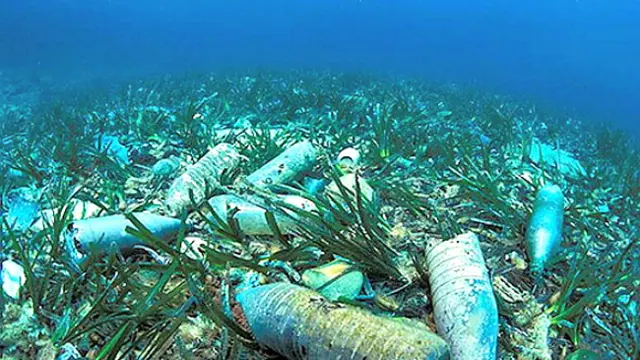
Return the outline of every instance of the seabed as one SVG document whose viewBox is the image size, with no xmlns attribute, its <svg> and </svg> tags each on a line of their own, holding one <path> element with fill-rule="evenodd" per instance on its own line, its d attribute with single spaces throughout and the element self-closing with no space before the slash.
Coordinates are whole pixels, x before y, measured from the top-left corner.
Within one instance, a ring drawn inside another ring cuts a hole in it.
<svg viewBox="0 0 640 360">
<path fill-rule="evenodd" d="M 498 359 L 640 359 L 640 254 L 638 236 L 640 205 L 640 150 L 626 133 L 590 124 L 531 104 L 457 85 L 433 85 L 421 80 L 328 72 L 287 72 L 220 73 L 144 79 L 114 90 L 95 86 L 77 90 L 59 89 L 56 97 L 44 96 L 42 89 L 12 91 L 13 79 L 0 78 L 0 182 L 2 222 L 0 241 L 0 261 L 6 274 L 0 294 L 0 359 L 265 359 L 279 356 L 255 337 L 234 294 L 263 284 L 287 282 L 323 290 L 332 285 L 333 306 L 355 306 L 382 317 L 406 317 L 437 333 L 425 248 L 467 232 L 478 235 L 499 313 Z M 171 239 L 162 239 L 147 231 L 131 213 L 149 212 L 166 216 L 167 194 L 173 182 L 219 143 L 230 143 L 239 153 L 237 165 L 199 184 L 208 198 L 225 195 L 248 200 L 263 213 L 266 231 L 252 231 L 233 216 L 248 210 L 232 206 L 219 217 L 208 201 L 198 201 L 175 217 L 182 224 Z M 553 250 L 541 273 L 531 273 L 526 234 L 537 191 L 547 184 L 557 184 L 565 195 L 561 245 Z M 142 243 L 126 251 L 110 244 L 79 266 L 68 257 L 70 222 L 127 213 L 131 226 L 125 231 Z M 316 150 L 312 159 L 297 166 L 293 177 L 258 187 L 249 176 L 287 149 L 308 140 Z M 335 279 L 329 284 L 309 284 L 310 268 Z M 306 209 L 282 201 L 284 195 L 296 195 L 310 204 Z M 312 342 L 323 334 L 309 333 Z"/>
</svg>

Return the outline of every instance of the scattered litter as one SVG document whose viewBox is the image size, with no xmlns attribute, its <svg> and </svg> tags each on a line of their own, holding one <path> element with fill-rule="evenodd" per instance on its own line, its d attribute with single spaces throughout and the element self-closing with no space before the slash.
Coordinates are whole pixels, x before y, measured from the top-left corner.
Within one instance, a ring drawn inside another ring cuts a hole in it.
<svg viewBox="0 0 640 360">
<path fill-rule="evenodd" d="M 375 200 L 375 192 L 365 179 L 353 173 L 342 176 L 339 179 L 340 183 L 344 189 L 346 189 L 350 198 L 355 198 L 357 187 L 359 184 L 361 198 L 373 204 Z M 338 199 L 341 199 L 343 196 L 337 183 L 332 181 L 327 187 L 325 191 L 326 193 L 331 194 Z"/>
<path fill-rule="evenodd" d="M 82 356 L 73 344 L 67 343 L 60 348 L 60 352 L 57 357 L 56 360 L 81 360 L 85 359 Z"/>
<path fill-rule="evenodd" d="M 350 300 L 354 300 L 360 293 L 363 287 L 365 279 L 363 273 L 350 264 L 340 260 L 336 260 L 327 264 L 307 270 L 302 273 L 302 281 L 304 285 L 317 291 L 329 300 L 334 301 L 342 298 Z"/>
<path fill-rule="evenodd" d="M 15 300 L 18 300 L 20 296 L 20 292 L 22 287 L 26 282 L 26 278 L 24 270 L 22 266 L 11 260 L 5 260 L 2 264 L 0 272 L 0 283 L 2 284 L 2 288 L 5 294 L 9 297 Z"/>
<path fill-rule="evenodd" d="M 304 177 L 302 181 L 302 184 L 304 188 L 309 194 L 316 195 L 320 193 L 325 189 L 328 182 L 326 179 L 320 179 L 309 177 Z"/>
<path fill-rule="evenodd" d="M 125 165 L 129 165 L 130 163 L 128 153 L 128 149 L 120 143 L 118 137 L 114 136 L 107 135 L 103 135 L 97 139 L 95 144 L 97 149 L 102 152 L 106 150 L 108 156 L 112 157 L 118 164 Z"/>
<path fill-rule="evenodd" d="M 344 149 L 338 154 L 337 159 L 338 166 L 345 172 L 352 172 L 356 167 L 360 166 L 361 157 L 360 152 L 356 149 L 352 147 L 349 147 Z"/>
<path fill-rule="evenodd" d="M 534 139 L 531 145 L 531 148 L 529 154 L 529 159 L 536 164 L 540 164 L 542 163 L 549 164 L 555 167 L 562 173 L 568 176 L 575 177 L 579 177 L 586 176 L 586 171 L 577 159 L 575 159 L 574 155 L 564 150 L 559 149 L 555 149 L 551 146 L 547 144 L 541 143 L 538 139 Z"/>
<path fill-rule="evenodd" d="M 104 209 L 92 202 L 88 201 L 72 200 L 71 203 L 72 208 L 71 213 L 71 220 L 78 220 L 98 216 Z M 55 215 L 61 211 L 60 207 L 55 209 L 49 209 L 43 210 L 38 218 L 31 227 L 31 230 L 36 231 L 43 231 L 47 226 L 52 224 L 55 219 Z"/>
<path fill-rule="evenodd" d="M 546 185 L 538 191 L 533 208 L 533 212 L 529 221 L 526 233 L 526 247 L 530 262 L 530 269 L 532 274 L 539 275 L 545 269 L 548 262 L 558 251 L 562 240 L 562 236 L 564 213 L 564 197 L 559 186 L 555 185 Z"/>
<path fill-rule="evenodd" d="M 267 209 L 256 204 L 259 200 L 254 203 L 233 195 L 219 195 L 210 199 L 209 203 L 218 217 L 228 226 L 229 218 L 233 219 L 242 233 L 246 235 L 274 235 L 273 230 L 267 218 Z M 283 215 L 279 212 L 274 213 L 274 219 L 281 234 L 286 235 L 295 233 L 299 225 L 300 217 L 290 210 L 284 210 Z M 290 195 L 277 196 L 280 201 L 289 205 L 305 211 L 309 211 L 318 210 L 313 202 L 300 196 Z"/>
</svg>

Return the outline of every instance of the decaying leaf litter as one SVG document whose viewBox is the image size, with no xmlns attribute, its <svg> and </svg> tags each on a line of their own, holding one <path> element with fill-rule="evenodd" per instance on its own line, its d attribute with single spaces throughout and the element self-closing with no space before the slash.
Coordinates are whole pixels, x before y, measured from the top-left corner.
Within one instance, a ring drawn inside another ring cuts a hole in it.
<svg viewBox="0 0 640 360">
<path fill-rule="evenodd" d="M 624 134 L 545 113 L 533 106 L 455 86 L 433 87 L 416 80 L 390 79 L 332 73 L 295 72 L 147 79 L 111 95 L 94 88 L 61 104 L 44 104 L 24 118 L 5 109 L 3 134 L 2 183 L 3 221 L 0 256 L 12 289 L 3 291 L 0 346 L 3 358 L 160 358 L 175 359 L 262 358 L 273 356 L 278 348 L 256 335 L 240 293 L 272 284 L 288 283 L 315 289 L 333 300 L 311 295 L 314 306 L 330 313 L 354 308 L 353 333 L 369 336 L 362 317 L 375 316 L 376 321 L 408 321 L 391 328 L 409 326 L 442 336 L 434 312 L 434 271 L 429 268 L 427 249 L 459 237 L 476 236 L 485 261 L 498 312 L 497 357 L 504 359 L 552 359 L 589 354 L 595 358 L 637 358 L 640 351 L 638 232 L 640 152 Z M 554 184 L 562 191 L 564 203 L 561 244 L 531 273 L 528 227 L 540 189 Z M 120 249 L 112 242 L 80 266 L 69 260 L 69 231 L 76 222 L 122 214 L 118 223 L 129 239 L 136 239 L 134 249 Z M 216 170 L 214 179 L 180 195 L 181 212 L 165 205 L 173 183 L 220 143 L 237 149 L 237 164 Z M 258 181 L 250 177 L 280 154 L 302 142 L 315 148 L 314 161 L 277 181 Z M 323 354 L 339 354 L 331 334 L 341 334 L 338 325 L 322 328 L 323 318 L 318 316 L 318 326 L 296 325 L 301 338 L 288 345 L 298 347 L 292 358 L 319 358 L 323 348 L 308 349 L 300 344 L 332 347 Z M 137 215 L 145 212 L 173 217 L 171 242 L 154 235 Z M 357 358 L 384 356 L 377 350 L 359 348 L 354 336 L 341 345 Z M 245 223 L 260 225 L 249 231 Z"/>
</svg>

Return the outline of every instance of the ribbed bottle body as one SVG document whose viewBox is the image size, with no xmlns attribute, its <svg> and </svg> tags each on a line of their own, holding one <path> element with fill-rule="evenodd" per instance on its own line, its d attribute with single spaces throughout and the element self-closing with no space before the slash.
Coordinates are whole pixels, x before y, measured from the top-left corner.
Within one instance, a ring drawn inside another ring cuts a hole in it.
<svg viewBox="0 0 640 360">
<path fill-rule="evenodd" d="M 168 213 L 173 216 L 178 216 L 184 212 L 190 210 L 193 204 L 189 194 L 192 191 L 194 203 L 199 203 L 207 198 L 207 192 L 219 185 L 219 180 L 224 171 L 230 171 L 239 165 L 240 155 L 234 146 L 226 143 L 221 143 L 214 147 L 197 162 L 189 166 L 184 173 L 174 180 L 169 189 L 167 195 L 165 202 L 165 208 Z"/>
<path fill-rule="evenodd" d="M 457 360 L 466 359 L 482 360 L 496 359 L 498 326 L 498 317 L 496 301 L 494 296 L 493 290 L 477 236 L 472 233 L 467 233 L 429 247 L 426 253 L 427 269 L 429 273 L 429 277 L 435 321 L 439 332 L 448 342 L 451 348 L 452 358 Z"/>
<path fill-rule="evenodd" d="M 388 318 L 374 315 L 362 309 L 348 305 L 331 303 L 315 291 L 287 283 L 278 283 L 258 287 L 238 294 L 237 299 L 257 340 L 261 343 L 292 360 L 319 360 L 326 359 L 373 360 L 404 359 L 408 360 L 423 359 L 448 359 L 448 347 L 442 338 L 432 332 L 421 322 L 404 318 Z"/>
</svg>

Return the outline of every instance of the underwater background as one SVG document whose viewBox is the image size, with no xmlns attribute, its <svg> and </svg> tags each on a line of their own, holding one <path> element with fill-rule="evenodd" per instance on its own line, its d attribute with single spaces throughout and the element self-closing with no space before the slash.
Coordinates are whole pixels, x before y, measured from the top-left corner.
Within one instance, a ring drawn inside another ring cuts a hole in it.
<svg viewBox="0 0 640 360">
<path fill-rule="evenodd" d="M 0 360 L 224 359 L 355 360 L 547 360 L 640 359 L 640 70 L 640 5 L 639 1 L 550 0 L 528 1 L 290 0 L 250 1 L 0 0 Z"/>
<path fill-rule="evenodd" d="M 636 129 L 640 114 L 637 90 L 640 83 L 640 71 L 637 64 L 640 57 L 640 4 L 633 0 L 606 1 L 592 0 L 548 0 L 515 2 L 504 0 L 478 1 L 360 0 L 192 1 L 125 1 L 7 0 L 0 3 L 0 66 L 34 79 L 71 83 L 101 80 L 107 82 L 150 73 L 178 73 L 197 70 L 268 68 L 317 68 L 375 72 L 423 77 L 432 81 L 454 82 L 524 97 L 596 121 L 610 122 L 628 129 Z"/>
</svg>

